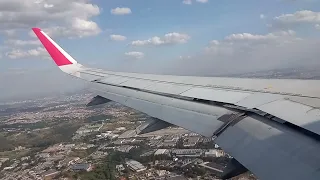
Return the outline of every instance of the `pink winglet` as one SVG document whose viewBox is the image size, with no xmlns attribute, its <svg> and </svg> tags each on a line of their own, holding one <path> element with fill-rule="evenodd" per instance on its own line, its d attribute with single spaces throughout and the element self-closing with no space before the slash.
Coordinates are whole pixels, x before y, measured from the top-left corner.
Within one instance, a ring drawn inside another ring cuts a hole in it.
<svg viewBox="0 0 320 180">
<path fill-rule="evenodd" d="M 55 62 L 58 66 L 62 66 L 66 65 L 73 64 L 59 49 L 59 48 L 62 49 L 58 45 L 54 43 L 52 39 L 48 36 L 43 33 L 40 28 L 32 28 L 33 31 L 39 39 L 50 55 Z"/>
</svg>

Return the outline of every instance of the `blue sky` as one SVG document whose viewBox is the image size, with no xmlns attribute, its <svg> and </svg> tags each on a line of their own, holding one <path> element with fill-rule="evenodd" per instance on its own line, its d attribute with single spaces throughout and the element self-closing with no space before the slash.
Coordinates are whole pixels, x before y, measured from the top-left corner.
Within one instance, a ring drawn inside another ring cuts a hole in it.
<svg viewBox="0 0 320 180">
<path fill-rule="evenodd" d="M 106 1 L 94 0 L 71 0 L 66 2 L 62 0 L 21 0 L 3 0 L 0 4 L 0 9 L 3 13 L 0 17 L 0 64 L 0 70 L 4 73 L 16 75 L 16 72 L 36 73 L 40 70 L 48 70 L 56 72 L 54 65 L 42 47 L 30 33 L 30 28 L 36 26 L 44 30 L 78 61 L 93 67 L 102 67 L 113 70 L 146 72 L 147 73 L 157 73 L 206 75 L 249 71 L 279 67 L 309 65 L 317 64 L 318 52 L 316 48 L 319 42 L 320 32 L 320 1 L 314 0 L 271 0 L 267 1 L 245 0 L 241 1 L 227 0 L 211 0 L 200 2 L 196 0 L 191 0 L 191 4 L 185 4 L 186 0 L 110 0 Z M 112 39 L 111 35 L 116 35 L 122 39 Z M 112 9 L 119 12 L 111 13 Z"/>
<path fill-rule="evenodd" d="M 181 0 L 171 0 L 155 1 L 137 0 L 133 1 L 129 0 L 103 1 L 96 0 L 86 2 L 92 4 L 99 6 L 100 11 L 99 15 L 91 17 L 91 20 L 97 23 L 102 31 L 98 35 L 75 39 L 59 38 L 54 39 L 72 55 L 83 63 L 121 66 L 129 60 L 125 57 L 124 53 L 128 51 L 142 51 L 145 55 L 144 59 L 139 61 L 152 61 L 152 63 L 170 63 L 171 60 L 181 56 L 190 56 L 199 53 L 207 46 L 210 41 L 215 39 L 219 40 L 231 34 L 238 33 L 265 34 L 272 31 L 267 26 L 273 18 L 282 14 L 288 14 L 303 10 L 308 10 L 316 12 L 320 10 L 320 5 L 319 1 L 291 1 L 287 0 L 259 1 L 252 0 L 240 1 L 234 1 L 230 0 L 222 1 L 216 1 L 210 0 L 206 3 L 200 3 L 195 1 L 190 5 L 183 4 Z M 161 36 L 171 32 L 176 32 L 188 34 L 191 39 L 186 43 L 177 45 L 157 47 L 132 47 L 127 45 L 131 41 L 143 39 L 147 39 L 154 36 Z M 53 65 L 47 61 L 40 58 L 29 57 L 30 60 L 24 62 L 10 59 L 3 55 L 1 69 L 16 68 L 41 68 Z M 132 13 L 127 15 L 114 15 L 110 13 L 110 10 L 117 7 L 127 7 L 131 9 Z M 112 42 L 109 37 L 110 34 L 119 34 L 127 37 L 127 40 L 123 42 Z M 28 39 L 27 28 L 22 29 L 20 37 L 24 39 Z M 0 39 L 1 43 L 8 38 L 3 36 Z M 265 20 L 260 18 L 261 13 L 266 16 Z M 314 32 L 315 36 L 319 37 L 319 32 Z M 308 34 L 301 33 L 302 36 L 310 35 L 308 30 Z M 33 25 L 36 26 L 41 26 L 41 22 Z"/>
</svg>

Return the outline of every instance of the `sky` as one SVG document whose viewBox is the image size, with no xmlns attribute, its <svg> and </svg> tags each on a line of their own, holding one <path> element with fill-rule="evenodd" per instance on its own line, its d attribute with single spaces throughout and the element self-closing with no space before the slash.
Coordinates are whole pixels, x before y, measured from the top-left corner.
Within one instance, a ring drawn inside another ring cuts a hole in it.
<svg viewBox="0 0 320 180">
<path fill-rule="evenodd" d="M 59 92 L 83 87 L 82 83 L 62 74 L 50 58 L 38 39 L 31 32 L 31 27 L 38 27 L 48 34 L 62 47 L 80 63 L 90 67 L 97 67 L 109 70 L 146 73 L 209 76 L 220 74 L 232 74 L 278 68 L 308 66 L 320 66 L 320 52 L 318 48 L 320 44 L 320 0 L 270 0 L 266 1 L 248 0 L 237 1 L 232 0 L 85 0 L 0 0 L 0 99 L 41 94 L 48 92 Z"/>
</svg>

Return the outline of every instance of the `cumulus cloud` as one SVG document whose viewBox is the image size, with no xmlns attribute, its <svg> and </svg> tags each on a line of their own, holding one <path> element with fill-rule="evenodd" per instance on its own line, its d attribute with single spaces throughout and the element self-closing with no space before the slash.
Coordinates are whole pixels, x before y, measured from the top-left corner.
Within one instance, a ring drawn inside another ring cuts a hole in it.
<svg viewBox="0 0 320 180">
<path fill-rule="evenodd" d="M 271 46 L 284 46 L 289 43 L 296 42 L 298 42 L 302 39 L 295 36 L 295 32 L 291 30 L 287 30 L 289 31 L 279 31 L 262 35 L 258 34 L 245 33 L 233 34 L 227 36 L 222 40 L 221 41 L 215 40 L 211 41 L 208 47 L 206 47 L 206 51 L 209 52 L 219 54 L 232 54 L 240 50 L 244 52 L 247 51 L 247 52 L 251 51 L 255 49 L 264 48 Z"/>
<path fill-rule="evenodd" d="M 110 35 L 110 39 L 114 41 L 125 41 L 127 39 L 126 36 L 121 35 L 117 35 L 113 34 L 114 35 Z"/>
<path fill-rule="evenodd" d="M 289 14 L 283 14 L 279 16 L 273 18 L 273 21 L 272 26 L 278 28 L 290 28 L 295 25 L 304 24 L 315 24 L 320 23 L 320 12 L 315 12 L 308 10 L 304 10 L 300 11 L 296 11 L 295 13 Z"/>
<path fill-rule="evenodd" d="M 303 11 L 298 11 L 292 14 L 283 14 L 274 18 L 274 20 L 279 22 L 286 23 L 295 23 L 304 22 L 315 23 L 320 22 L 320 12 L 315 12 L 307 10 L 301 10 Z"/>
<path fill-rule="evenodd" d="M 206 3 L 210 0 L 196 0 L 197 2 L 202 3 Z"/>
<path fill-rule="evenodd" d="M 13 59 L 20 59 L 32 57 L 39 57 L 46 58 L 48 57 L 48 53 L 47 52 L 44 48 L 40 47 L 37 48 L 28 50 L 16 49 L 14 49 L 10 51 L 5 54 L 8 58 Z"/>
<path fill-rule="evenodd" d="M 191 72 L 195 75 L 200 75 L 209 76 L 219 74 L 232 74 L 251 71 L 256 71 L 269 69 L 299 66 L 307 64 L 319 64 L 317 60 L 320 53 L 316 47 L 320 45 L 320 41 L 315 39 L 303 39 L 297 36 L 294 31 L 278 31 L 273 33 L 261 34 L 241 33 L 228 35 L 220 40 L 214 40 L 210 41 L 204 52 L 194 54 L 189 58 L 181 56 L 179 59 L 171 62 L 172 72 L 165 72 L 168 73 L 172 73 L 185 74 Z"/>
<path fill-rule="evenodd" d="M 140 52 L 136 52 L 135 51 L 131 52 L 126 52 L 125 55 L 131 57 L 138 59 L 140 59 L 144 57 L 144 53 Z"/>
<path fill-rule="evenodd" d="M 260 16 L 260 19 L 265 19 L 267 17 L 263 14 L 260 14 L 259 18 Z"/>
<path fill-rule="evenodd" d="M 148 39 L 146 40 L 139 40 L 133 41 L 132 40 L 131 45 L 136 46 L 152 45 L 156 46 L 160 45 L 175 44 L 180 44 L 187 43 L 187 42 L 190 38 L 190 36 L 186 34 L 176 33 L 178 32 L 172 32 L 174 33 L 169 33 L 164 35 L 164 37 L 160 37 L 156 36 Z"/>
<path fill-rule="evenodd" d="M 132 13 L 131 9 L 126 7 L 118 7 L 110 10 L 111 14 L 116 15 L 127 15 Z"/>
<path fill-rule="evenodd" d="M 251 41 L 253 42 L 262 41 L 264 42 L 272 40 L 276 40 L 284 37 L 293 36 L 295 35 L 295 32 L 293 30 L 290 30 L 286 31 L 281 31 L 270 33 L 263 35 L 247 33 L 232 34 L 225 37 L 225 40 L 232 41 Z"/>
<path fill-rule="evenodd" d="M 187 5 L 191 5 L 192 4 L 192 0 L 183 0 L 183 2 L 182 3 Z"/>
<path fill-rule="evenodd" d="M 320 63 L 318 59 L 320 52 L 318 48 L 320 45 L 320 40 L 316 38 L 304 38 L 299 36 L 299 32 L 289 31 L 278 31 L 262 34 L 244 33 L 230 34 L 220 39 L 209 40 L 206 48 L 199 52 L 186 52 L 180 56 L 175 57 L 167 61 L 161 61 L 161 63 L 157 63 L 153 61 L 143 61 L 139 62 L 139 67 L 131 66 L 126 66 L 122 69 L 116 69 L 120 71 L 127 70 L 135 72 L 154 73 L 184 75 L 211 76 L 220 75 L 226 75 L 265 70 L 284 68 L 307 67 L 319 67 Z M 162 57 L 157 58 L 162 60 Z"/>
<path fill-rule="evenodd" d="M 77 18 L 75 18 L 71 21 L 69 26 L 54 26 L 47 28 L 41 29 L 45 32 L 51 37 L 56 38 L 62 37 L 73 38 L 81 38 L 90 36 L 97 35 L 101 32 L 101 30 L 98 25 L 94 22 L 93 21 L 89 21 Z M 28 33 L 33 37 L 35 37 L 34 33 L 31 31 Z"/>
<path fill-rule="evenodd" d="M 192 0 L 183 0 L 182 3 L 187 5 L 191 5 L 192 4 Z M 201 3 L 206 3 L 210 1 L 208 0 L 196 0 L 196 2 Z"/>
<path fill-rule="evenodd" d="M 179 56 L 179 59 L 190 59 L 192 57 L 190 56 Z"/>
<path fill-rule="evenodd" d="M 0 32 L 5 35 L 5 36 L 10 37 L 14 36 L 16 34 L 16 30 L 14 29 L 9 29 L 5 30 L 1 30 Z"/>
<path fill-rule="evenodd" d="M 11 39 L 13 40 L 6 40 L 4 43 L 11 46 L 20 46 L 39 45 L 41 44 L 39 40 L 15 40 Z"/>
<path fill-rule="evenodd" d="M 91 20 L 91 18 L 100 14 L 100 9 L 97 5 L 90 3 L 90 0 L 70 0 L 66 1 L 62 0 L 39 0 L 35 1 L 25 0 L 2 0 L 0 3 L 0 22 L 1 26 L 0 29 L 5 30 L 28 30 L 32 27 L 36 26 L 47 27 L 53 29 L 58 29 L 62 32 L 59 34 L 65 35 L 69 37 L 82 37 L 94 35 L 98 34 L 100 31 L 100 29 L 96 23 Z"/>
</svg>

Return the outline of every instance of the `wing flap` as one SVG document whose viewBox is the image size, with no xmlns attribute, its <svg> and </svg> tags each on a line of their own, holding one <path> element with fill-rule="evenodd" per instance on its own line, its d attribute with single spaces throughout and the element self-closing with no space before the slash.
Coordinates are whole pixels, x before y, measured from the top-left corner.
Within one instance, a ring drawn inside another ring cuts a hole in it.
<svg viewBox="0 0 320 180">
<path fill-rule="evenodd" d="M 154 82 L 149 86 L 144 88 L 144 89 L 155 92 L 164 93 L 175 95 L 178 95 L 186 91 L 187 91 L 193 87 L 188 86 L 184 86 L 175 84 L 165 83 L 160 83 Z"/>
<path fill-rule="evenodd" d="M 284 97 L 280 95 L 271 94 L 255 93 L 242 99 L 236 103 L 234 104 L 236 105 L 248 108 L 249 109 L 257 108 L 257 107 L 262 105 L 279 99 L 283 99 Z"/>
<path fill-rule="evenodd" d="M 264 119 L 258 116 L 252 116 L 243 119 L 238 123 L 230 127 L 216 138 L 215 142 L 228 153 L 229 153 L 246 167 L 256 174 L 260 179 L 289 179 L 293 180 L 306 179 L 315 180 L 320 178 L 320 171 L 318 171 L 318 167 L 320 167 L 320 145 L 317 141 L 286 127 L 286 126 Z"/>
<path fill-rule="evenodd" d="M 101 79 L 100 81 L 99 79 L 99 82 L 107 84 L 118 85 L 127 81 L 129 81 L 129 78 L 122 77 L 116 76 L 109 76 L 109 77 Z"/>
<path fill-rule="evenodd" d="M 165 121 L 185 128 L 194 132 L 196 132 L 207 137 L 211 137 L 218 129 L 225 123 L 217 119 L 222 115 L 231 113 L 233 112 L 220 107 L 201 104 L 184 100 L 174 99 L 160 95 L 143 92 L 130 89 L 125 89 L 121 87 L 102 85 L 95 85 L 94 89 L 96 94 L 98 94 L 106 98 L 120 103 L 124 105 L 143 112 L 151 116 Z"/>
<path fill-rule="evenodd" d="M 286 121 L 296 125 L 313 132 L 320 135 L 320 122 L 320 115 L 319 111 L 318 109 L 314 109 L 313 107 L 301 104 L 302 103 L 293 102 L 289 100 L 277 100 L 257 107 L 258 109 L 273 115 Z M 314 110 L 318 110 L 314 113 L 308 113 L 313 111 Z"/>
<path fill-rule="evenodd" d="M 148 81 L 137 79 L 129 79 L 128 81 L 121 83 L 121 86 L 130 87 L 141 89 L 145 89 L 145 88 L 150 86 L 154 84 L 152 81 Z"/>
<path fill-rule="evenodd" d="M 195 87 L 197 88 L 193 88 L 183 93 L 181 93 L 181 96 L 183 96 L 201 99 L 227 103 L 234 104 L 239 101 L 251 95 L 250 93 L 233 91 L 229 91 L 214 89 Z"/>
</svg>

